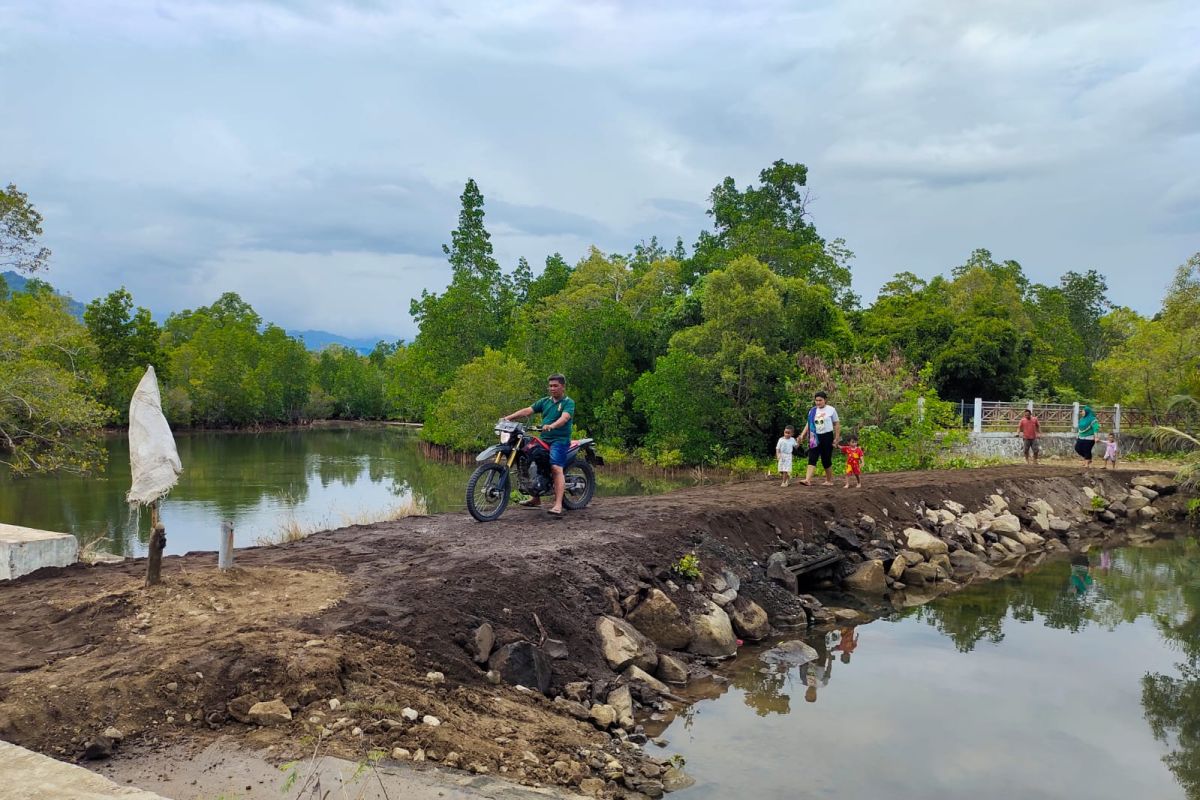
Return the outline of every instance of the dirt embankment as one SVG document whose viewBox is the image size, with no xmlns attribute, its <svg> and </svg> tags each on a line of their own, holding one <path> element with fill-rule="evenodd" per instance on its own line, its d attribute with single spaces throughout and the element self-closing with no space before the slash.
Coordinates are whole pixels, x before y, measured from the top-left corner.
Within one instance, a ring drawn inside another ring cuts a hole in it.
<svg viewBox="0 0 1200 800">
<path fill-rule="evenodd" d="M 248 746 L 273 746 L 281 760 L 320 751 L 355 759 L 380 755 L 427 760 L 531 783 L 565 784 L 595 794 L 653 796 L 682 784 L 678 775 L 637 747 L 646 740 L 628 721 L 621 687 L 629 685 L 644 711 L 668 712 L 679 700 L 625 668 L 629 662 L 666 677 L 660 652 L 694 675 L 710 665 L 735 609 L 730 590 L 745 613 L 734 624 L 745 637 L 757 607 L 777 629 L 829 619 L 819 605 L 766 574 L 771 558 L 796 565 L 820 551 L 837 552 L 840 563 L 806 577 L 827 583 L 863 577 L 873 562 L 890 573 L 906 549 L 912 562 L 883 577 L 882 597 L 902 598 L 1005 570 L 1111 532 L 1090 508 L 1084 486 L 1108 500 L 1129 496 L 1131 471 L 1082 475 L 1075 468 L 1013 468 L 871 475 L 863 489 L 789 487 L 762 480 L 684 490 L 660 496 L 606 499 L 561 520 L 514 508 L 501 521 L 481 526 L 462 513 L 323 532 L 293 544 L 238 551 L 238 570 L 218 574 L 211 552 L 165 559 L 164 586 L 142 589 L 143 562 L 43 571 L 0 588 L 0 638 L 11 644 L 0 655 L 0 737 L 68 760 L 105 751 L 104 729 L 115 726 L 129 743 L 207 742 L 219 734 L 243 736 Z M 1013 511 L 1023 535 L 1037 519 L 1027 506 L 1034 499 L 1046 501 L 1061 524 L 1019 548 L 990 529 L 991 519 Z M 604 616 L 653 631 L 648 655 L 638 632 L 629 661 L 614 648 L 631 644 L 616 633 L 606 648 L 596 622 Z M 915 561 L 904 530 L 915 526 L 948 543 L 947 563 L 936 553 Z M 993 508 L 977 536 L 937 514 L 948 499 L 968 513 Z M 292 716 L 273 725 L 248 724 L 253 703 L 279 698 Z M 698 555 L 705 578 L 688 582 L 669 569 L 690 551 Z M 512 681 L 547 686 L 546 695 L 488 681 L 488 667 Z M 645 610 L 657 589 L 669 599 L 666 622 Z M 713 619 L 713 630 L 695 628 L 702 615 Z M 931 587 L 905 584 L 927 576 Z M 1171 497 L 1155 502 L 1170 514 Z M 1010 508 L 995 509 L 996 493 Z"/>
</svg>

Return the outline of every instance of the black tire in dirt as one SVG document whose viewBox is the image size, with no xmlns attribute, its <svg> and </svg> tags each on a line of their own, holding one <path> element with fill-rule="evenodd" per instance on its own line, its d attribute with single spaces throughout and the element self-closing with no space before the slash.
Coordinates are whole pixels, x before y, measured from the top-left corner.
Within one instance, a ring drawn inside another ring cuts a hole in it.
<svg viewBox="0 0 1200 800">
<path fill-rule="evenodd" d="M 466 499 L 468 509 L 473 518 L 481 522 L 493 521 L 503 513 L 509 501 L 509 490 L 508 469 L 504 464 L 488 463 L 478 467 L 467 482 Z"/>
<path fill-rule="evenodd" d="M 563 505 L 569 510 L 579 510 L 588 505 L 595 493 L 595 475 L 592 465 L 584 459 L 578 459 L 564 469 L 564 477 L 566 484 L 563 500 Z"/>
</svg>

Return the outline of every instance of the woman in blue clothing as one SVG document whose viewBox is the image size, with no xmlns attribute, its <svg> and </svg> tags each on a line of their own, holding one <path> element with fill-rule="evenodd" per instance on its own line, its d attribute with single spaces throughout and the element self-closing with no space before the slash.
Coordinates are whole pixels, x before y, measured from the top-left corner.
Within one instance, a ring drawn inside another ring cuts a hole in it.
<svg viewBox="0 0 1200 800">
<path fill-rule="evenodd" d="M 1092 454 L 1100 429 L 1100 424 L 1091 406 L 1085 405 L 1081 409 L 1078 424 L 1078 436 L 1075 446 L 1075 450 L 1082 460 L 1085 469 L 1090 469 L 1092 464 Z"/>
</svg>

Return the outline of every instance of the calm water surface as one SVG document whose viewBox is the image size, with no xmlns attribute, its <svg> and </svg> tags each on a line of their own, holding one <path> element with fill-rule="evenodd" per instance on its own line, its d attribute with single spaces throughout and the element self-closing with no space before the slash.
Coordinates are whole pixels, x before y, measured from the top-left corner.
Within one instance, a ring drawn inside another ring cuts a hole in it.
<svg viewBox="0 0 1200 800">
<path fill-rule="evenodd" d="M 432 513 L 465 509 L 465 484 L 472 468 L 431 461 L 422 456 L 415 431 L 393 425 L 277 431 L 258 433 L 180 433 L 175 437 L 185 473 L 161 509 L 168 534 L 167 554 L 217 549 L 221 520 L 233 520 L 237 547 L 277 538 L 284 529 L 297 526 L 308 531 L 338 527 L 380 515 L 415 498 Z M 132 515 L 123 499 L 131 484 L 127 438 L 115 436 L 107 441 L 108 467 L 102 475 L 86 478 L 57 476 L 14 479 L 0 475 L 0 522 L 75 534 L 84 542 L 103 537 L 101 549 L 125 555 L 145 555 L 149 532 L 148 514 Z M 636 476 L 599 468 L 597 481 L 599 495 L 656 493 L 680 486 L 688 481 Z"/>
<path fill-rule="evenodd" d="M 821 654 L 816 663 L 772 669 L 753 654 L 730 667 L 731 686 L 715 700 L 700 702 L 666 729 L 667 754 L 680 753 L 699 784 L 673 798 L 969 798 L 981 800 L 1024 798 L 1200 799 L 1200 547 L 1192 540 L 1180 539 L 1153 547 L 1090 553 L 1088 567 L 1055 561 L 1026 577 L 978 587 L 887 619 L 807 640 Z"/>
</svg>

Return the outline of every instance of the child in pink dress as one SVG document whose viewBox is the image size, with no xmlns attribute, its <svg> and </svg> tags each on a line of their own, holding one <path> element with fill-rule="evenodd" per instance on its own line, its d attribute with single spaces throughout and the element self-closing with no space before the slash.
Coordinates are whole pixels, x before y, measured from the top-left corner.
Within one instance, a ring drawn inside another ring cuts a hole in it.
<svg viewBox="0 0 1200 800">
<path fill-rule="evenodd" d="M 1115 469 L 1118 457 L 1118 446 L 1115 438 L 1115 434 L 1111 433 L 1107 436 L 1106 448 L 1104 454 L 1104 468 L 1109 468 L 1110 466 Z"/>
</svg>

